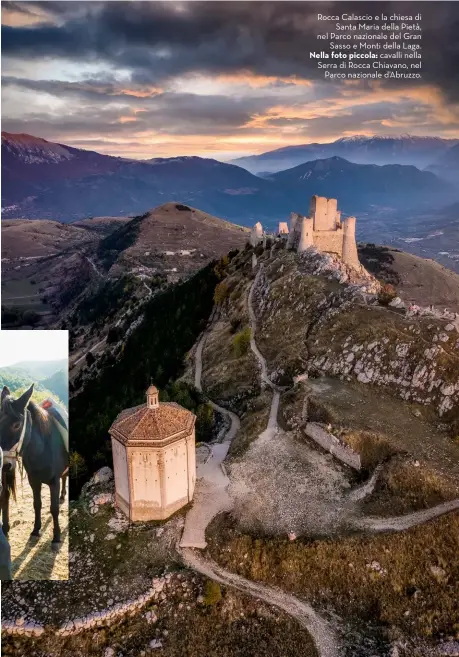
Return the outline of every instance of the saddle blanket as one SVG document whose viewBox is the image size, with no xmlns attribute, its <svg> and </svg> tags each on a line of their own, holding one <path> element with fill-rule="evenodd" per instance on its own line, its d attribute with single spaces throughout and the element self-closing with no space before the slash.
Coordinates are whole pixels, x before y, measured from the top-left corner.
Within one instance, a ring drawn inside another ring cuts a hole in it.
<svg viewBox="0 0 459 657">
<path fill-rule="evenodd" d="M 68 416 L 66 409 L 62 405 L 57 403 L 54 399 L 49 397 L 40 404 L 47 411 L 54 421 L 54 423 L 60 434 L 63 440 L 66 451 L 69 452 Z"/>
</svg>

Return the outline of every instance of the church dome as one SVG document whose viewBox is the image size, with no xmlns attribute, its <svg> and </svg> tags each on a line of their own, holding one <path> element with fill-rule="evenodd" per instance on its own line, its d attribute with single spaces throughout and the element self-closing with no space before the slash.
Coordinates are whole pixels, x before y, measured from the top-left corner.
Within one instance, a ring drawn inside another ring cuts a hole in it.
<svg viewBox="0 0 459 657">
<path fill-rule="evenodd" d="M 176 439 L 183 435 L 189 435 L 193 430 L 195 418 L 194 414 L 173 402 L 160 402 L 157 407 L 153 408 L 145 404 L 122 411 L 114 421 L 109 432 L 125 444 L 140 443 L 154 443 L 158 442 L 162 444 L 170 439 Z"/>
</svg>

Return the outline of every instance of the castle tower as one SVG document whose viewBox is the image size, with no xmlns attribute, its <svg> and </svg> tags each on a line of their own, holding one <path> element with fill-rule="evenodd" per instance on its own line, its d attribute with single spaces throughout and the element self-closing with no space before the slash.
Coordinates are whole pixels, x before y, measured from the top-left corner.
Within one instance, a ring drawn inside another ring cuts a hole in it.
<svg viewBox="0 0 459 657">
<path fill-rule="evenodd" d="M 313 246 L 313 219 L 308 217 L 303 217 L 301 220 L 301 229 L 300 238 L 297 251 L 300 253 L 304 251 L 308 248 Z"/>
<path fill-rule="evenodd" d="M 310 215 L 313 219 L 314 225 L 314 231 L 331 231 L 336 230 L 337 200 L 335 199 L 329 199 L 315 195 L 311 198 L 310 207 Z"/>
<path fill-rule="evenodd" d="M 356 217 L 348 217 L 343 222 L 343 240 L 342 259 L 344 263 L 356 269 L 360 269 L 360 267 L 355 236 Z"/>
<path fill-rule="evenodd" d="M 253 227 L 251 232 L 250 239 L 250 244 L 254 247 L 256 247 L 263 239 L 263 228 L 261 223 L 257 222 Z"/>
<path fill-rule="evenodd" d="M 146 403 L 123 411 L 116 418 L 109 430 L 112 442 L 113 466 L 115 478 L 115 495 L 116 505 L 133 521 L 163 520 L 192 500 L 196 477 L 195 444 L 195 415 L 175 403 L 159 402 L 157 387 L 151 384 L 146 393 Z"/>
<path fill-rule="evenodd" d="M 278 227 L 278 234 L 279 236 L 288 235 L 289 233 L 288 225 L 287 222 L 279 222 Z"/>
<path fill-rule="evenodd" d="M 290 215 L 290 226 L 287 243 L 287 248 L 291 248 L 294 246 L 297 222 L 300 217 L 300 215 L 294 212 L 293 211 Z"/>
</svg>

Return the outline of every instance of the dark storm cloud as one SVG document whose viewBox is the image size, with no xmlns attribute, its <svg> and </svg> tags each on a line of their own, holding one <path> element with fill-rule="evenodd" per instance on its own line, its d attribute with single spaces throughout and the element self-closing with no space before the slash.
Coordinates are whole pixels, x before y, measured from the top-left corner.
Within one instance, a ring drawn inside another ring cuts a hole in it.
<svg viewBox="0 0 459 657">
<path fill-rule="evenodd" d="M 28 5 L 53 12 L 60 24 L 29 27 L 4 27 L 3 32 L 3 50 L 6 55 L 21 57 L 62 57 L 83 61 L 103 61 L 111 65 L 131 69 L 133 82 L 156 84 L 168 77 L 189 72 L 218 73 L 235 73 L 247 69 L 258 75 L 281 76 L 295 75 L 306 78 L 323 77 L 309 57 L 309 50 L 317 47 L 317 13 L 340 14 L 344 12 L 375 15 L 379 13 L 412 15 L 418 11 L 423 12 L 423 81 L 438 84 L 450 98 L 456 98 L 459 88 L 459 6 L 452 2 L 369 2 L 365 3 L 239 2 L 191 2 L 182 4 L 170 2 L 84 2 L 48 2 L 42 3 L 13 3 L 26 9 Z"/>
<path fill-rule="evenodd" d="M 126 95 L 129 90 L 122 91 L 120 85 L 97 82 L 93 80 L 74 82 L 43 80 L 30 80 L 12 77 L 4 77 L 2 81 L 5 91 L 13 87 L 49 94 L 61 99 L 78 98 L 78 112 L 81 118 L 76 120 L 74 116 L 48 116 L 41 114 L 28 115 L 25 119 L 5 120 L 6 129 L 13 132 L 22 131 L 26 125 L 28 131 L 37 130 L 39 134 L 51 135 L 50 128 L 81 132 L 87 131 L 89 127 L 109 133 L 152 130 L 173 135 L 196 134 L 209 135 L 218 133 L 233 132 L 248 122 L 255 113 L 265 111 L 273 101 L 265 98 L 242 98 L 214 95 L 198 95 L 190 93 L 170 92 L 157 92 L 155 96 L 145 97 Z M 132 122 L 120 122 L 127 116 Z M 110 104 L 116 100 L 116 107 Z"/>
</svg>

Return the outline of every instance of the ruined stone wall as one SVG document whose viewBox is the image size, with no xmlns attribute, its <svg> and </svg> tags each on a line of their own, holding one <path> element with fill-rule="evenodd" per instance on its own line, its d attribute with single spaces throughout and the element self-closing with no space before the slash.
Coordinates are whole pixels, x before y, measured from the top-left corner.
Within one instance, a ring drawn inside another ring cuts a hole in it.
<svg viewBox="0 0 459 657">
<path fill-rule="evenodd" d="M 251 231 L 250 238 L 250 244 L 254 247 L 255 247 L 262 241 L 263 237 L 263 228 L 261 223 L 257 222 L 253 227 Z"/>
<path fill-rule="evenodd" d="M 296 228 L 297 222 L 301 219 L 301 215 L 294 212 L 292 212 L 290 216 L 290 225 L 287 243 L 287 248 L 293 248 L 296 242 L 297 242 L 298 236 L 296 232 Z"/>
<path fill-rule="evenodd" d="M 339 230 L 321 231 L 318 232 L 314 231 L 314 237 L 313 241 L 315 247 L 324 252 L 330 252 L 335 253 L 341 257 L 343 249 L 343 232 L 340 228 Z"/>
<path fill-rule="evenodd" d="M 348 217 L 343 223 L 343 248 L 342 257 L 344 262 L 348 265 L 356 268 L 360 267 L 355 236 L 355 229 L 356 221 L 355 217 Z"/>
<path fill-rule="evenodd" d="M 308 217 L 303 217 L 300 221 L 301 230 L 299 242 L 298 247 L 298 252 L 301 253 L 314 244 L 313 237 L 313 219 Z"/>
<path fill-rule="evenodd" d="M 355 452 L 348 446 L 340 442 L 338 438 L 324 429 L 321 425 L 315 422 L 307 422 L 304 430 L 306 435 L 334 456 L 340 461 L 358 471 L 361 469 L 361 459 L 359 454 Z"/>
<path fill-rule="evenodd" d="M 314 231 L 330 231 L 336 229 L 337 215 L 337 199 L 328 199 L 324 197 L 313 196 L 311 200 L 310 209 L 310 216 L 313 217 L 314 223 Z"/>
<path fill-rule="evenodd" d="M 279 222 L 278 227 L 278 234 L 281 235 L 288 235 L 289 233 L 288 225 L 287 222 Z"/>
<path fill-rule="evenodd" d="M 2 617 L 2 633 L 29 636 L 39 636 L 47 630 L 61 636 L 68 636 L 77 634 L 83 631 L 105 626 L 107 627 L 121 620 L 126 616 L 136 614 L 145 606 L 153 600 L 158 599 L 163 589 L 170 581 L 173 575 L 167 574 L 152 580 L 152 584 L 146 592 L 135 599 L 118 603 L 104 610 L 94 612 L 84 617 L 78 617 L 63 623 L 59 627 L 45 626 L 40 623 L 22 618 L 10 619 Z"/>
</svg>

